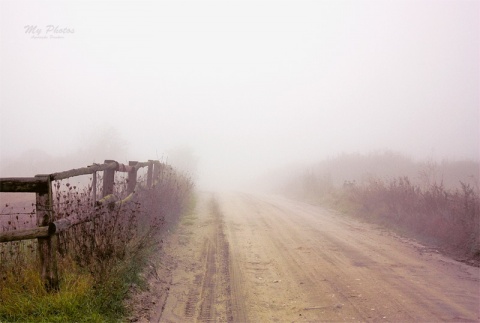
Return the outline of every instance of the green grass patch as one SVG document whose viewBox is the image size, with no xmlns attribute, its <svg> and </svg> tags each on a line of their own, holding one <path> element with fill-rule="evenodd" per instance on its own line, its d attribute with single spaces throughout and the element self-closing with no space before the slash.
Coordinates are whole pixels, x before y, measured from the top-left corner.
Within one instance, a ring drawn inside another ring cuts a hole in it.
<svg viewBox="0 0 480 323">
<path fill-rule="evenodd" d="M 186 208 L 184 214 L 181 219 L 181 224 L 187 226 L 193 226 L 198 218 L 195 214 L 196 198 L 195 194 L 191 194 L 191 195 L 186 205 Z"/>
<path fill-rule="evenodd" d="M 145 253 L 125 262 L 119 263 L 110 274 L 108 279 L 100 283 L 96 281 L 92 274 L 80 269 L 72 262 L 62 262 L 60 276 L 60 291 L 48 293 L 44 287 L 39 273 L 33 264 L 19 271 L 11 270 L 3 276 L 3 281 L 0 290 L 0 322 L 108 322 L 117 321 L 127 314 L 123 302 L 131 284 L 135 283 L 137 286 L 144 287 L 146 283 L 140 278 L 139 274 L 144 264 L 147 254 Z"/>
<path fill-rule="evenodd" d="M 100 314 L 100 303 L 95 291 L 92 277 L 88 274 L 71 271 L 63 273 L 59 292 L 48 293 L 44 287 L 37 269 L 32 266 L 19 273 L 12 271 L 6 275 L 0 290 L 0 320 L 10 322 L 58 322 L 73 321 L 84 322 L 88 321 L 95 322 L 102 322 L 109 319 L 104 314 Z"/>
</svg>

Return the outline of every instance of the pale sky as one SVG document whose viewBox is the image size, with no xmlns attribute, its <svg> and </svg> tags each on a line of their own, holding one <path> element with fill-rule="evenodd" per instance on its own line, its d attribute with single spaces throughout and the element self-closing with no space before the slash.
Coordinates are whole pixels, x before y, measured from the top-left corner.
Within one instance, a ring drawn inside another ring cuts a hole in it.
<svg viewBox="0 0 480 323">
<path fill-rule="evenodd" d="M 382 149 L 390 149 L 418 158 L 479 159 L 479 105 L 480 76 L 479 33 L 480 1 L 362 1 L 128 1 L 2 1 L 0 6 L 0 164 L 31 149 L 39 149 L 53 156 L 65 156 L 93 143 L 100 129 L 115 128 L 126 143 L 127 153 L 122 161 L 156 159 L 177 146 L 190 146 L 199 160 L 199 183 L 211 187 L 232 184 L 290 162 L 315 161 L 343 152 L 365 152 Z M 98 163 L 111 156 L 94 156 Z"/>
</svg>

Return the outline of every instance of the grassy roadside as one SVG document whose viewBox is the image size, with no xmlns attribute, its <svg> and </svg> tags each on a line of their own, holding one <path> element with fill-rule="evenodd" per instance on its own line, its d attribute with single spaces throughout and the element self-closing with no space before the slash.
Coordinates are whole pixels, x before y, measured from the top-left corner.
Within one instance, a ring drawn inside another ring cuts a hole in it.
<svg viewBox="0 0 480 323">
<path fill-rule="evenodd" d="M 58 270 L 60 279 L 59 291 L 48 293 L 43 285 L 38 268 L 35 240 L 4 243 L 0 245 L 0 322 L 116 322 L 124 320 L 128 313 L 125 302 L 132 284 L 143 289 L 146 285 L 141 274 L 153 252 L 158 250 L 163 232 L 170 226 L 174 225 L 189 208 L 193 200 L 193 184 L 190 179 L 167 169 L 162 175 L 154 190 L 139 192 L 138 197 L 130 207 L 96 210 L 99 214 L 97 220 L 79 225 L 58 236 L 57 247 Z M 59 183 L 56 187 L 56 217 L 60 218 L 72 212 L 92 212 L 88 192 L 80 192 L 68 184 Z"/>
<path fill-rule="evenodd" d="M 439 164 L 434 162 L 415 162 L 403 156 L 389 152 L 369 155 L 343 155 L 321 162 L 307 170 L 293 175 L 284 186 L 282 193 L 288 196 L 327 206 L 338 211 L 387 227 L 402 235 L 416 239 L 425 244 L 441 250 L 453 258 L 475 265 L 480 265 L 480 199 L 478 162 L 470 161 L 443 162 Z"/>
<path fill-rule="evenodd" d="M 426 188 L 421 188 L 413 184 L 405 177 L 388 181 L 374 180 L 359 184 L 352 182 L 347 182 L 340 188 L 331 188 L 328 192 L 315 196 L 309 195 L 308 200 L 320 204 L 325 205 L 342 213 L 387 227 L 402 235 L 417 239 L 423 243 L 440 249 L 447 254 L 455 258 L 476 266 L 480 265 L 480 197 L 471 186 L 464 184 L 461 189 L 449 190 L 438 184 L 433 184 Z"/>
<path fill-rule="evenodd" d="M 59 267 L 61 276 L 60 291 L 53 293 L 47 293 L 42 283 L 37 269 L 33 264 L 14 274 L 6 274 L 0 294 L 0 322 L 95 322 L 118 321 L 125 313 L 122 301 L 128 289 L 129 284 L 137 279 L 136 273 L 140 269 L 128 264 L 118 264 L 109 280 L 98 284 L 92 274 L 84 271 L 72 263 L 64 263 Z"/>
</svg>

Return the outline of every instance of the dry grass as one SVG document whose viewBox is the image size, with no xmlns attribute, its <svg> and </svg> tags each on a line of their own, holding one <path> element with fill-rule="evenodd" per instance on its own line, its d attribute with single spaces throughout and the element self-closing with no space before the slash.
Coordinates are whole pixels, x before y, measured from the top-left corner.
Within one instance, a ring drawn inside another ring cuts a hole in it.
<svg viewBox="0 0 480 323">
<path fill-rule="evenodd" d="M 474 161 L 458 162 L 450 162 L 444 161 L 440 164 L 431 161 L 415 163 L 411 160 L 400 155 L 390 153 L 375 155 L 346 155 L 322 162 L 292 179 L 285 186 L 284 192 L 289 195 L 326 204 L 338 210 L 386 225 L 398 231 L 439 247 L 458 258 L 467 258 L 476 262 L 480 261 L 480 192 L 478 182 L 480 166 Z M 409 176 L 401 176 L 397 173 L 402 170 L 410 174 L 416 174 L 413 181 Z M 448 185 L 444 185 L 444 179 L 448 179 Z M 341 179 L 344 184 L 338 184 Z M 457 178 L 456 184 L 453 178 Z"/>
<path fill-rule="evenodd" d="M 412 233 L 418 238 L 428 242 L 433 243 L 458 255 L 475 258 L 480 258 L 480 200 L 478 192 L 468 184 L 461 183 L 461 189 L 447 190 L 441 185 L 435 183 L 427 188 L 421 188 L 412 184 L 407 177 L 401 177 L 387 182 L 376 180 L 372 180 L 362 184 L 348 183 L 341 189 L 336 192 L 337 201 L 347 201 L 354 214 Z"/>
<path fill-rule="evenodd" d="M 162 232 L 169 226 L 174 225 L 190 202 L 194 183 L 190 179 L 176 172 L 170 166 L 164 166 L 152 190 L 140 189 L 131 203 L 109 207 L 95 207 L 93 201 L 91 183 L 81 188 L 66 181 L 53 183 L 54 219 L 60 219 L 75 214 L 86 216 L 94 216 L 95 220 L 75 226 L 57 236 L 57 254 L 60 283 L 60 291 L 48 294 L 40 280 L 36 240 L 0 243 L 0 321 L 31 321 L 60 322 L 71 321 L 100 322 L 117 320 L 126 314 L 123 302 L 131 283 L 142 286 L 139 274 L 149 254 L 159 246 Z M 126 180 L 116 177 L 115 194 L 119 196 L 126 196 Z M 0 229 L 4 231 L 13 229 L 20 226 L 23 219 L 9 216 L 9 224 Z"/>
</svg>

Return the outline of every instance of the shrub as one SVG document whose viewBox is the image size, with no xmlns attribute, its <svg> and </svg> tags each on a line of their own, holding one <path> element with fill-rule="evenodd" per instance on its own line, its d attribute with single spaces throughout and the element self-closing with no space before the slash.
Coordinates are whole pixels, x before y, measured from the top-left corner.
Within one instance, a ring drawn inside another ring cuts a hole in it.
<svg viewBox="0 0 480 323">
<path fill-rule="evenodd" d="M 355 214 L 398 227 L 413 233 L 419 237 L 435 243 L 445 248 L 471 256 L 478 254 L 480 247 L 480 199 L 478 194 L 470 184 L 461 183 L 461 189 L 448 190 L 441 184 L 433 183 L 427 188 L 422 189 L 412 184 L 407 177 L 401 177 L 387 182 L 379 180 L 371 180 L 362 185 L 350 184 L 341 188 L 341 193 L 337 195 L 351 203 Z"/>
</svg>

